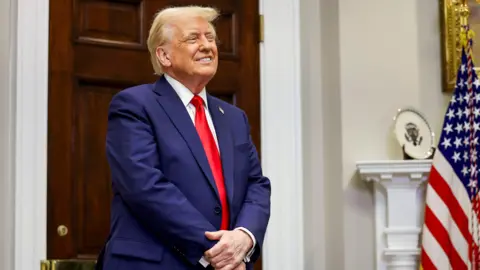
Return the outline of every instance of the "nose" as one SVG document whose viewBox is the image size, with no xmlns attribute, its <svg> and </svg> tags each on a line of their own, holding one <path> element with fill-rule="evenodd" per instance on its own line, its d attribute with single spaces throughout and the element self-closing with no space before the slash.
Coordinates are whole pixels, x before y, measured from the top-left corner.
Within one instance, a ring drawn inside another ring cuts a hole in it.
<svg viewBox="0 0 480 270">
<path fill-rule="evenodd" d="M 200 49 L 203 50 L 211 50 L 212 46 L 212 42 L 208 40 L 209 39 L 204 36 L 203 35 L 200 39 Z"/>
</svg>

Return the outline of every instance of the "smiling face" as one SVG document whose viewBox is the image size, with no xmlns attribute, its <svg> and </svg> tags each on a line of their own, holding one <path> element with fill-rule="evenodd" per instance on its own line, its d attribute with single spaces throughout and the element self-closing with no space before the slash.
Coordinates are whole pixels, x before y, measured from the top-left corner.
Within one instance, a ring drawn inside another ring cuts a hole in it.
<svg viewBox="0 0 480 270">
<path fill-rule="evenodd" d="M 173 77 L 195 92 L 199 92 L 215 74 L 218 66 L 218 53 L 216 43 L 216 35 L 214 30 L 208 21 L 201 17 L 196 17 L 192 18 L 183 18 L 177 19 L 168 26 L 167 35 L 170 35 L 170 42 L 157 48 L 157 57 L 162 65 L 166 73 Z"/>
</svg>

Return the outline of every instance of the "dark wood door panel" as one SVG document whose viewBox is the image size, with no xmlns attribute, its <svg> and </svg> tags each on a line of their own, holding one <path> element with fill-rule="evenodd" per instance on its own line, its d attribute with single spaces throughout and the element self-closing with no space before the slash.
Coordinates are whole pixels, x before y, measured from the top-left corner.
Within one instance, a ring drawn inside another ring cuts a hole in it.
<svg viewBox="0 0 480 270">
<path fill-rule="evenodd" d="M 250 120 L 253 139 L 260 150 L 260 107 L 258 47 L 258 0 L 184 0 L 180 1 L 154 0 L 50 0 L 49 102 L 48 137 L 48 194 L 47 257 L 54 259 L 85 258 L 95 259 L 109 232 L 111 189 L 109 169 L 105 155 L 105 141 L 108 105 L 113 95 L 122 89 L 139 84 L 154 82 L 157 78 L 153 73 L 146 44 L 149 28 L 155 13 L 164 6 L 193 4 L 215 6 L 222 14 L 215 23 L 219 41 L 219 68 L 216 75 L 207 87 L 210 93 L 245 110 Z M 58 225 L 65 225 L 69 229 L 67 235 L 61 236 L 57 233 Z M 260 269 L 260 261 L 255 268 Z"/>
<path fill-rule="evenodd" d="M 78 232 L 77 241 L 77 257 L 86 258 L 92 257 L 104 243 L 106 234 L 108 236 L 110 216 L 102 213 L 110 213 L 111 191 L 109 167 L 106 159 L 105 148 L 105 141 L 107 129 L 105 124 L 109 104 L 114 94 L 122 89 L 104 85 L 97 85 L 93 82 L 81 80 L 75 90 L 75 98 L 74 143 L 74 151 L 73 155 L 74 171 L 73 180 L 75 184 L 73 195 L 76 202 L 73 210 L 76 215 L 73 230 Z"/>
<path fill-rule="evenodd" d="M 74 5 L 74 20 L 73 24 L 74 34 L 74 41 L 98 44 L 121 45 L 136 48 L 142 48 L 145 44 L 144 18 L 143 1 L 89 1 L 75 0 Z"/>
<path fill-rule="evenodd" d="M 154 76 L 148 53 L 144 51 L 141 51 L 90 45 L 83 44 L 75 45 L 75 60 L 74 75 L 83 78 L 87 78 L 129 82 L 136 83 L 155 81 L 156 76 Z"/>
</svg>

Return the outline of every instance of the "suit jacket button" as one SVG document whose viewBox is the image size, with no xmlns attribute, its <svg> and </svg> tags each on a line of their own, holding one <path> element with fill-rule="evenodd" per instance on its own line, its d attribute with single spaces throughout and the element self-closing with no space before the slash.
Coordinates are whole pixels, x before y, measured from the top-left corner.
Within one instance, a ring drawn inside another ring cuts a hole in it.
<svg viewBox="0 0 480 270">
<path fill-rule="evenodd" d="M 217 206 L 217 207 L 214 208 L 214 211 L 216 215 L 220 215 L 221 213 L 221 208 Z"/>
</svg>

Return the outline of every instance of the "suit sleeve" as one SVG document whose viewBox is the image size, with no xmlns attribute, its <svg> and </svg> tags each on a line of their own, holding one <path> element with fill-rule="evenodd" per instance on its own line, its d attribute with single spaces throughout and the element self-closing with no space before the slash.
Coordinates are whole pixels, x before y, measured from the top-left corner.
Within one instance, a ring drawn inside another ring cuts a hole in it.
<svg viewBox="0 0 480 270">
<path fill-rule="evenodd" d="M 257 151 L 251 138 L 249 124 L 246 115 L 243 114 L 250 146 L 250 169 L 248 181 L 248 185 L 244 201 L 236 222 L 235 227 L 241 227 L 245 228 L 254 235 L 256 242 L 254 251 L 250 258 L 253 263 L 258 259 L 261 253 L 261 249 L 270 216 L 270 207 L 271 187 L 270 180 L 266 177 L 262 175 L 262 170 Z"/>
<path fill-rule="evenodd" d="M 113 186 L 137 220 L 142 225 L 161 241 L 170 244 L 172 248 L 182 255 L 192 264 L 196 265 L 205 251 L 211 248 L 216 243 L 207 239 L 205 235 L 205 231 L 216 231 L 215 227 L 191 204 L 177 187 L 167 179 L 159 168 L 159 159 L 158 148 L 154 138 L 152 128 L 143 106 L 134 98 L 126 92 L 121 92 L 113 97 L 109 110 L 106 151 L 111 170 Z"/>
</svg>

